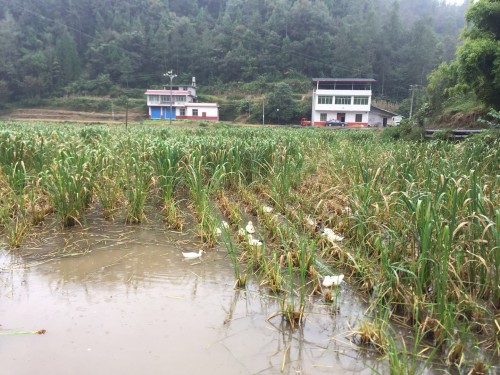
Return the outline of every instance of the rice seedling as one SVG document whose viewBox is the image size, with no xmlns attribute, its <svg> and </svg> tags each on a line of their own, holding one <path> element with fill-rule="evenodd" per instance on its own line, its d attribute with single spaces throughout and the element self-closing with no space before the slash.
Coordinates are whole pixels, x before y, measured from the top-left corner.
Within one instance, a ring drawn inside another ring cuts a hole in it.
<svg viewBox="0 0 500 375">
<path fill-rule="evenodd" d="M 216 239 L 215 233 L 217 226 L 217 222 L 213 214 L 214 211 L 211 202 L 211 197 L 219 188 L 225 175 L 225 171 L 224 166 L 217 166 L 207 181 L 205 179 L 205 171 L 206 165 L 204 162 L 204 157 L 200 154 L 199 150 L 195 150 L 188 158 L 188 160 L 185 164 L 185 182 L 189 188 L 190 194 L 195 211 L 198 223 L 198 235 L 210 246 L 214 246 Z"/>
<path fill-rule="evenodd" d="M 376 321 L 374 322 L 364 321 L 356 331 L 352 332 L 353 340 L 357 345 L 375 349 L 379 353 L 383 354 L 386 352 L 387 344 L 387 336 L 385 332 L 385 323 Z"/>
<path fill-rule="evenodd" d="M 228 218 L 229 222 L 233 227 L 237 227 L 240 222 L 241 222 L 242 218 L 242 214 L 241 210 L 238 205 L 228 198 L 227 194 L 222 190 L 217 195 L 217 200 L 222 213 Z"/>
<path fill-rule="evenodd" d="M 151 183 L 151 169 L 146 160 L 136 159 L 135 157 L 131 156 L 127 164 L 125 179 L 125 192 L 127 199 L 127 203 L 126 222 L 133 224 L 142 222 L 144 218 L 144 211 L 147 198 Z"/>
<path fill-rule="evenodd" d="M 415 335 L 409 340 L 407 340 L 399 334 L 390 329 L 386 336 L 387 338 L 387 345 L 385 349 L 385 355 L 388 360 L 390 373 L 395 375 L 402 374 L 412 374 L 425 373 L 425 367 L 433 361 L 436 354 L 436 350 L 423 345 L 422 338 L 417 330 Z"/>
<path fill-rule="evenodd" d="M 303 156 L 299 149 L 291 144 L 287 144 L 283 149 L 278 149 L 274 158 L 274 162 L 272 166 L 270 166 L 269 174 L 274 177 L 271 180 L 271 196 L 274 202 L 284 210 L 290 197 L 292 185 L 299 179 L 300 173 L 303 163 Z"/>
<path fill-rule="evenodd" d="M 91 202 L 93 187 L 89 167 L 84 153 L 80 154 L 76 154 L 68 151 L 60 151 L 58 159 L 54 163 L 42 179 L 44 185 L 49 195 L 52 204 L 56 211 L 56 216 L 60 224 L 64 227 L 72 226 L 78 223 L 80 224 L 84 218 L 85 210 Z"/>
<path fill-rule="evenodd" d="M 112 220 L 118 207 L 123 195 L 122 186 L 122 181 L 123 177 L 120 171 L 120 166 L 118 160 L 109 156 L 102 156 L 102 167 L 100 175 L 97 179 L 95 185 L 95 193 L 102 207 L 104 218 Z"/>
<path fill-rule="evenodd" d="M 233 241 L 228 227 L 224 225 L 220 224 L 219 227 L 221 230 L 221 234 L 222 242 L 228 252 L 229 257 L 233 266 L 234 272 L 235 272 L 236 282 L 235 286 L 238 288 L 244 288 L 246 284 L 247 278 L 247 273 L 242 273 L 240 264 L 238 259 L 237 250 L 235 245 Z"/>
<path fill-rule="evenodd" d="M 275 251 L 270 258 L 265 258 L 263 262 L 263 278 L 262 285 L 266 284 L 271 292 L 277 294 L 283 292 L 284 282 L 284 276 L 282 272 L 282 262 L 281 255 L 278 259 L 278 255 Z"/>
<path fill-rule="evenodd" d="M 159 186 L 161 191 L 161 195 L 164 203 L 164 207 L 166 222 L 175 229 L 182 230 L 183 224 L 181 216 L 175 198 L 175 194 L 181 181 L 181 163 L 184 156 L 184 148 L 178 143 L 169 143 L 164 141 L 155 145 L 152 156 L 154 164 L 155 173 L 157 177 Z"/>
<path fill-rule="evenodd" d="M 291 252 L 287 252 L 286 256 L 288 279 L 288 289 L 283 296 L 281 300 L 281 312 L 282 316 L 289 324 L 292 329 L 297 325 L 300 326 L 302 322 L 304 311 L 305 305 L 303 299 L 301 298 L 298 306 L 296 306 L 295 292 L 296 292 L 294 287 L 295 281 L 293 258 Z M 304 287 L 302 277 L 300 280 L 300 287 Z"/>
<path fill-rule="evenodd" d="M 273 293 L 282 293 L 282 317 L 293 326 L 300 325 L 307 304 L 306 291 L 321 291 L 321 275 L 331 275 L 330 269 L 341 269 L 371 302 L 371 311 L 383 309 L 386 314 L 358 329 L 359 341 L 379 349 L 405 346 L 384 338 L 383 331 L 389 320 L 411 325 L 417 341 L 428 340 L 437 348 L 446 348 L 441 362 L 456 363 L 460 360 L 459 350 L 451 350 L 458 329 L 465 354 L 471 342 L 481 342 L 482 350 L 498 350 L 500 343 L 497 312 L 500 304 L 500 164 L 499 140 L 467 140 L 459 144 L 440 142 L 386 142 L 377 138 L 376 132 L 298 132 L 293 129 L 262 129 L 215 127 L 192 129 L 161 129 L 131 126 L 127 132 L 109 127 L 82 127 L 64 124 L 25 124 L 20 131 L 18 124 L 0 123 L 0 226 L 13 245 L 19 245 L 32 227 L 53 211 L 62 227 L 85 223 L 85 213 L 93 202 L 99 202 L 105 217 L 112 218 L 118 214 L 121 203 L 126 200 L 126 223 L 139 223 L 144 220 L 146 203 L 162 212 L 169 227 L 182 231 L 184 225 L 178 202 L 185 202 L 193 210 L 197 235 L 209 246 L 215 245 L 220 224 L 218 207 L 233 229 L 238 229 L 247 213 L 264 235 L 265 246 L 249 246 L 247 234 L 240 235 L 240 246 L 236 246 L 236 236 L 227 238 L 222 231 L 220 239 L 227 248 L 239 287 L 246 283 L 246 274 L 252 270 Z M 395 369 L 413 365 L 399 353 L 391 359 Z M 321 235 L 327 228 L 344 240 L 337 243 L 332 235 Z M 241 246 L 248 263 L 242 264 L 238 253 Z M 336 301 L 335 289 L 326 300 Z"/>
</svg>

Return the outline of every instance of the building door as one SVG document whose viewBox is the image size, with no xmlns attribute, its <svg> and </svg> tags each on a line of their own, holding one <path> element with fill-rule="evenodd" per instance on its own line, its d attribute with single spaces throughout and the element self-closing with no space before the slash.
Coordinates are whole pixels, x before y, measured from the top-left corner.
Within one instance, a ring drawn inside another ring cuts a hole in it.
<svg viewBox="0 0 500 375">
<path fill-rule="evenodd" d="M 387 125 L 387 117 L 383 117 L 383 127 L 386 127 Z"/>
<path fill-rule="evenodd" d="M 170 113 L 170 107 L 164 107 L 164 111 L 165 115 L 164 118 L 167 119 L 171 119 L 169 118 L 175 119 L 176 117 L 176 112 L 175 107 L 172 107 L 172 113 Z"/>
<path fill-rule="evenodd" d="M 202 112 L 202 118 L 205 119 L 206 119 L 207 115 L 206 117 L 206 112 Z"/>
<path fill-rule="evenodd" d="M 337 120 L 344 122 L 345 122 L 346 114 L 344 113 L 337 113 Z"/>
<path fill-rule="evenodd" d="M 151 119 L 160 119 L 161 117 L 161 108 L 159 107 L 151 107 Z"/>
</svg>

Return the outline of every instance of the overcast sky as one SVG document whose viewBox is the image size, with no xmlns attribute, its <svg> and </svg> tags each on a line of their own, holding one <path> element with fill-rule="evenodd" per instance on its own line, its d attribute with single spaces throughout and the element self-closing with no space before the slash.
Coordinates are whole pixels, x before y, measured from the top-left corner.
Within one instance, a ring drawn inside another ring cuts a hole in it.
<svg viewBox="0 0 500 375">
<path fill-rule="evenodd" d="M 465 1 L 463 0 L 446 0 L 446 2 L 450 4 L 454 4 L 458 5 L 463 3 Z"/>
</svg>

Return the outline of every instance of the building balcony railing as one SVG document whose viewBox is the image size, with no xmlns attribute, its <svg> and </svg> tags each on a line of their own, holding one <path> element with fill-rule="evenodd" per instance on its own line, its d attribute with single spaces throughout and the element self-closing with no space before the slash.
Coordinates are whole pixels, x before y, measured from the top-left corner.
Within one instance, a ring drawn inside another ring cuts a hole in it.
<svg viewBox="0 0 500 375">
<path fill-rule="evenodd" d="M 167 101 L 147 101 L 147 105 L 150 106 L 170 106 L 172 103 L 172 106 L 183 106 L 188 102 L 184 101 L 171 101 L 173 102 Z"/>
<path fill-rule="evenodd" d="M 320 90 L 316 90 L 315 93 L 317 95 L 324 95 L 343 96 L 371 96 L 373 91 L 369 90 L 328 90 L 322 89 Z"/>
<path fill-rule="evenodd" d="M 320 111 L 353 111 L 366 112 L 370 111 L 370 104 L 365 105 L 353 104 L 316 104 L 314 109 L 319 112 Z"/>
</svg>

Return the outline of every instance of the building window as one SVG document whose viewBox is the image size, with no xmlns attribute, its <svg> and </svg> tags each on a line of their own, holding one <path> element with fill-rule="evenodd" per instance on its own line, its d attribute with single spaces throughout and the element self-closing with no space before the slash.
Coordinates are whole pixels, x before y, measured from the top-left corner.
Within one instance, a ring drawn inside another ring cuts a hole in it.
<svg viewBox="0 0 500 375">
<path fill-rule="evenodd" d="M 179 111 L 180 113 L 179 114 L 180 116 L 184 116 L 186 115 L 186 111 L 185 108 L 180 108 Z"/>
<path fill-rule="evenodd" d="M 160 99 L 159 96 L 160 95 L 149 95 L 149 102 L 152 103 L 158 104 Z"/>
<path fill-rule="evenodd" d="M 355 96 L 354 99 L 354 105 L 368 105 L 368 97 L 366 96 Z"/>
<path fill-rule="evenodd" d="M 320 121 L 327 121 L 327 114 L 325 113 L 320 113 Z"/>
<path fill-rule="evenodd" d="M 161 103 L 169 103 L 169 96 L 165 95 L 161 95 Z"/>
<path fill-rule="evenodd" d="M 335 104 L 351 105 L 351 97 L 349 96 L 336 96 L 335 99 Z"/>
<path fill-rule="evenodd" d="M 186 100 L 186 96 L 175 96 L 175 101 L 178 102 L 185 102 Z"/>
<path fill-rule="evenodd" d="M 332 104 L 333 101 L 332 96 L 318 96 L 318 104 Z"/>
<path fill-rule="evenodd" d="M 356 114 L 355 117 L 355 122 L 360 123 L 361 123 L 363 119 L 363 115 L 361 114 Z"/>
<path fill-rule="evenodd" d="M 198 116 L 198 109 L 193 109 L 192 112 L 193 117 L 194 116 Z"/>
</svg>

